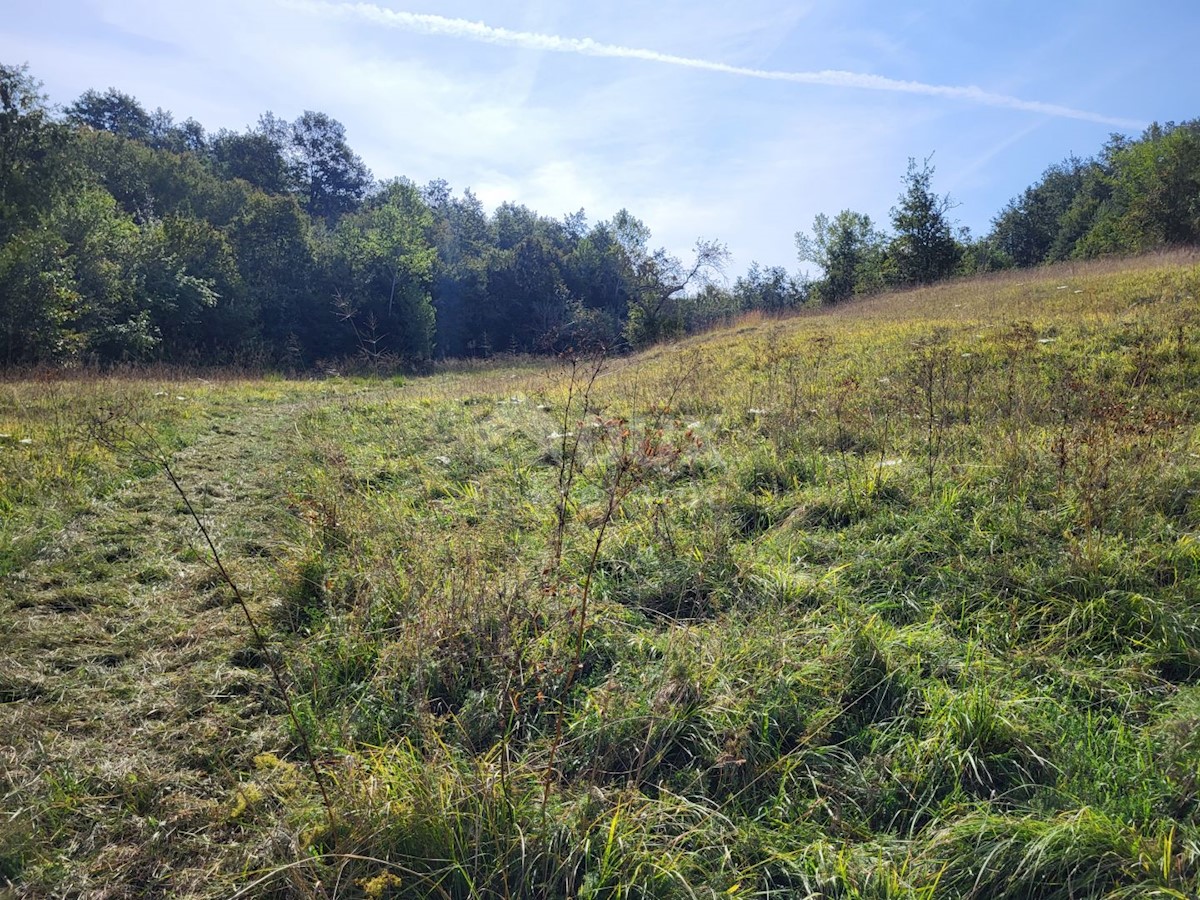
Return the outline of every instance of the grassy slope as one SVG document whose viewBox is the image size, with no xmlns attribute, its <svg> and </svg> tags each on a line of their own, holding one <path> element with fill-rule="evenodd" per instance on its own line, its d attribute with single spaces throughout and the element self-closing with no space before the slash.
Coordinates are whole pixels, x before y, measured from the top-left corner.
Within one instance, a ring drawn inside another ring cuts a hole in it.
<svg viewBox="0 0 1200 900">
<path fill-rule="evenodd" d="M 14 742 L 2 755 L 6 817 L 0 824 L 0 870 L 19 894 L 352 896 L 765 895 L 861 897 L 1189 897 L 1200 891 L 1200 417 L 1199 264 L 1180 255 L 1029 272 L 887 296 L 784 321 L 759 320 L 602 366 L 481 368 L 406 383 L 4 385 L 0 410 L 4 588 L 0 727 Z M 168 487 L 151 470 L 79 437 L 74 424 L 118 396 L 174 448 L 180 468 L 285 658 L 302 724 L 320 756 L 336 810 L 332 831 L 267 675 Z"/>
</svg>

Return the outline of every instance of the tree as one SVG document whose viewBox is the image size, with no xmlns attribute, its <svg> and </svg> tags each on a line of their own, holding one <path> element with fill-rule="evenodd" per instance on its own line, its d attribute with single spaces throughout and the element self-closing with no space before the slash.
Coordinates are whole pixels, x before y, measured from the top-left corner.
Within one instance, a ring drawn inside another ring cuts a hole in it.
<svg viewBox="0 0 1200 900">
<path fill-rule="evenodd" d="M 433 220 L 416 186 L 402 178 L 387 182 L 360 212 L 343 217 L 334 233 L 332 267 L 334 289 L 349 307 L 342 311 L 346 321 L 362 334 L 372 330 L 380 336 L 378 348 L 409 360 L 424 360 L 433 356 L 435 317 L 429 293 L 435 253 L 427 238 Z"/>
<path fill-rule="evenodd" d="M 783 267 L 761 267 L 753 261 L 746 274 L 735 281 L 733 292 L 739 310 L 761 310 L 769 312 L 780 312 L 797 308 L 807 300 L 807 285 L 788 273 Z"/>
<path fill-rule="evenodd" d="M 490 339 L 498 345 L 526 352 L 546 350 L 556 343 L 569 317 L 570 295 L 563 280 L 561 270 L 562 258 L 547 238 L 535 233 L 524 238 L 510 249 L 495 249 L 489 256 L 488 278 L 489 314 L 485 321 Z"/>
<path fill-rule="evenodd" d="M 1073 156 L 1047 169 L 1036 184 L 1026 189 L 1021 196 L 1010 201 L 992 222 L 991 242 L 1018 266 L 1033 266 L 1050 259 L 1062 226 L 1062 219 L 1084 187 L 1088 164 Z"/>
<path fill-rule="evenodd" d="M 248 131 L 242 134 L 222 129 L 211 141 L 211 154 L 217 169 L 223 177 L 241 179 L 269 194 L 282 194 L 294 189 L 294 178 L 286 157 L 286 148 L 271 135 L 262 131 Z"/>
<path fill-rule="evenodd" d="M 178 301 L 178 290 L 203 289 L 199 284 L 181 284 L 183 272 L 162 245 L 160 227 L 153 221 L 142 228 L 103 187 L 91 186 L 70 195 L 55 215 L 55 228 L 67 244 L 73 302 L 63 330 L 71 340 L 72 350 L 99 362 L 149 359 L 155 355 L 161 340 L 160 321 Z"/>
<path fill-rule="evenodd" d="M 0 242 L 22 226 L 31 223 L 47 212 L 54 199 L 65 186 L 70 174 L 63 153 L 67 140 L 65 129 L 51 122 L 40 83 L 30 76 L 26 66 L 7 66 L 0 63 Z"/>
<path fill-rule="evenodd" d="M 572 296 L 578 300 L 585 313 L 586 326 L 581 322 L 581 333 L 587 331 L 589 343 L 606 343 L 611 346 L 627 316 L 633 284 L 631 261 L 609 222 L 600 222 L 595 225 L 575 244 L 564 265 L 564 279 Z"/>
<path fill-rule="evenodd" d="M 728 259 L 728 250 L 717 241 L 697 239 L 690 263 L 685 263 L 662 248 L 651 251 L 647 248 L 651 230 L 623 208 L 612 220 L 611 227 L 616 241 L 625 252 L 629 266 L 629 310 L 624 329 L 626 339 L 632 346 L 642 346 L 677 336 L 685 330 L 686 316 L 682 296 L 689 287 L 706 285 L 714 276 L 719 275 Z"/>
<path fill-rule="evenodd" d="M 172 298 L 167 315 L 162 316 L 160 327 L 163 338 L 163 352 L 170 357 L 180 358 L 187 354 L 202 353 L 208 358 L 234 350 L 251 336 L 241 314 L 243 310 L 242 283 L 235 256 L 226 234 L 205 220 L 183 215 L 172 215 L 164 219 L 159 226 L 160 255 L 171 262 L 159 270 L 167 275 L 166 286 L 162 292 Z"/>
<path fill-rule="evenodd" d="M 294 335 L 313 356 L 329 352 L 328 340 L 327 307 L 318 302 L 315 290 L 316 264 L 310 221 L 293 196 L 269 196 L 255 191 L 225 231 L 236 259 L 242 286 L 242 308 L 217 308 L 238 333 L 264 341 L 274 352 L 281 352 Z"/>
<path fill-rule="evenodd" d="M 896 233 L 891 245 L 890 252 L 898 279 L 904 284 L 928 284 L 951 275 L 957 267 L 962 251 L 954 236 L 948 214 L 953 207 L 949 196 L 938 196 L 932 192 L 931 185 L 934 169 L 927 157 L 919 169 L 914 158 L 910 158 L 904 179 L 905 191 L 900 195 L 898 205 L 891 210 L 891 221 Z"/>
<path fill-rule="evenodd" d="M 181 123 L 175 123 L 173 113 L 159 107 L 149 114 L 150 122 L 146 142 L 155 149 L 178 154 L 188 153 L 203 154 L 208 150 L 208 140 L 203 126 L 194 119 L 190 118 Z"/>
<path fill-rule="evenodd" d="M 105 131 L 138 141 L 149 142 L 154 124 L 153 118 L 135 98 L 111 87 L 102 94 L 90 88 L 66 110 L 67 120 L 73 124 L 87 126 L 96 130 Z"/>
<path fill-rule="evenodd" d="M 487 280 L 487 256 L 491 242 L 488 218 L 481 202 L 468 188 L 456 199 L 445 180 L 430 182 L 421 193 L 431 213 L 430 241 L 436 251 L 431 292 L 436 315 L 437 351 L 440 355 L 474 355 L 483 351 L 490 337 L 486 339 L 488 303 Z"/>
<path fill-rule="evenodd" d="M 1137 141 L 1109 141 L 1086 187 L 1095 195 L 1086 232 L 1081 233 L 1072 250 L 1072 256 L 1089 257 L 1112 253 L 1142 252 L 1164 246 L 1200 242 L 1200 120 L 1180 124 L 1151 125 Z"/>
<path fill-rule="evenodd" d="M 372 183 L 372 175 L 364 163 L 348 146 L 344 125 L 324 113 L 307 111 L 291 125 L 290 144 L 295 157 L 305 207 L 309 214 L 332 224 L 342 215 L 356 209 Z"/>
<path fill-rule="evenodd" d="M 837 303 L 856 294 L 882 289 L 888 281 L 886 238 L 874 226 L 868 215 L 844 209 L 831 219 L 822 213 L 815 216 L 811 236 L 799 231 L 795 236 L 799 260 L 818 264 L 825 276 L 813 286 L 822 303 Z"/>
<path fill-rule="evenodd" d="M 73 287 L 66 243 L 53 228 L 32 228 L 19 231 L 0 243 L 0 339 L 3 356 L 0 362 L 6 367 L 27 363 L 47 362 L 61 359 L 73 351 L 68 325 L 76 297 Z"/>
<path fill-rule="evenodd" d="M 87 131 L 76 135 L 73 144 L 82 169 L 87 170 L 79 177 L 101 183 L 117 200 L 123 209 L 143 223 L 165 216 L 182 213 L 204 219 L 222 227 L 235 217 L 245 200 L 250 187 L 240 181 L 220 177 L 201 157 L 189 153 L 181 154 L 152 148 L 142 143 L 107 132 Z"/>
</svg>

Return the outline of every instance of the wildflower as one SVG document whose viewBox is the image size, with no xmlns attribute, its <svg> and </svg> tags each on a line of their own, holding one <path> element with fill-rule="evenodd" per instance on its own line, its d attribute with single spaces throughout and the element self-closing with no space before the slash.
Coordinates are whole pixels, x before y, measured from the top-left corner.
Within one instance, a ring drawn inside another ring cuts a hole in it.
<svg viewBox="0 0 1200 900">
<path fill-rule="evenodd" d="M 556 431 L 551 433 L 547 437 L 551 440 L 559 440 L 566 438 L 573 437 L 574 433 L 569 431 L 562 433 Z"/>
<path fill-rule="evenodd" d="M 885 459 L 880 462 L 880 466 L 885 467 L 894 467 L 899 465 L 903 462 L 901 458 L 888 458 L 890 459 Z"/>
<path fill-rule="evenodd" d="M 702 427 L 702 424 L 700 421 L 696 421 L 689 423 L 686 427 L 690 430 Z"/>
<path fill-rule="evenodd" d="M 751 408 L 747 411 L 752 415 L 766 415 L 770 412 L 768 409 L 756 408 Z"/>
<path fill-rule="evenodd" d="M 443 455 L 439 455 L 434 457 L 435 461 L 439 463 L 444 466 L 448 466 L 451 462 L 451 459 L 447 456 Z"/>
<path fill-rule="evenodd" d="M 961 358 L 969 358 L 973 356 L 973 353 L 969 352 L 962 352 L 960 355 Z"/>
</svg>

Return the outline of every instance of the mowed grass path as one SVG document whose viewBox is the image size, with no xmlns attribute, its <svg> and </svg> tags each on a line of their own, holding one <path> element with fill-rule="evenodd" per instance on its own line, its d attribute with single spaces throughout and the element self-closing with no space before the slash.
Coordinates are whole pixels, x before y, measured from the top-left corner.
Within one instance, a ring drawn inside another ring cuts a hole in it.
<svg viewBox="0 0 1200 900">
<path fill-rule="evenodd" d="M 28 563 L 5 578 L 1 595 L 0 762 L 4 793 L 6 862 L 37 855 L 27 890 L 36 895 L 181 895 L 212 889 L 213 870 L 237 871 L 251 853 L 223 828 L 242 773 L 260 752 L 287 752 L 279 715 L 282 707 L 231 593 L 217 575 L 197 526 L 161 471 L 130 456 L 93 460 L 95 470 L 114 465 L 120 475 L 99 480 L 107 491 L 54 530 L 41 529 L 41 545 Z M 295 469 L 296 425 L 312 386 L 247 391 L 244 385 L 171 384 L 149 379 L 90 394 L 98 400 L 132 400 L 141 420 L 176 423 L 167 437 L 173 464 L 253 608 L 262 616 L 261 591 L 291 528 L 288 510 L 289 472 Z M 80 431 L 8 449 L 26 455 L 30 469 L 39 453 L 52 457 L 82 445 L 99 457 L 79 421 Z M 23 388 L 26 414 L 62 385 Z"/>
</svg>

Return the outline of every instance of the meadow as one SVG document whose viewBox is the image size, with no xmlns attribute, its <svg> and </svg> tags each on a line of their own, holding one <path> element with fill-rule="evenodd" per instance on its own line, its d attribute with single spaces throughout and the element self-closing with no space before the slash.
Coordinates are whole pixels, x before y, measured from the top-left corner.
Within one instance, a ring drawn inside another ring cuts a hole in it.
<svg viewBox="0 0 1200 900">
<path fill-rule="evenodd" d="M 511 358 L 451 366 L 426 377 L 251 378 L 165 370 L 78 377 L 50 372 L 0 381 L 0 884 L 17 897 L 437 897 L 1192 898 L 1200 893 L 1200 257 L 1179 253 L 1007 273 L 879 296 L 784 318 L 758 317 L 630 357 Z"/>
</svg>

